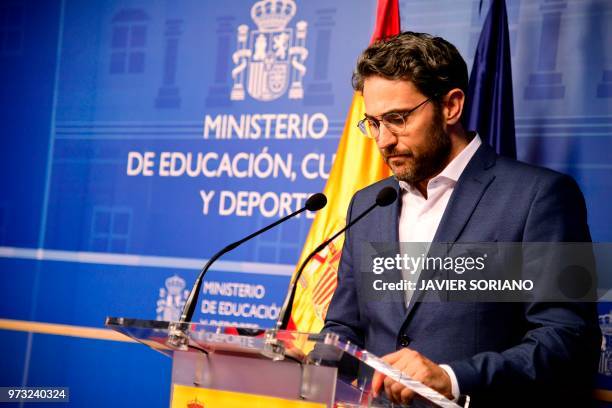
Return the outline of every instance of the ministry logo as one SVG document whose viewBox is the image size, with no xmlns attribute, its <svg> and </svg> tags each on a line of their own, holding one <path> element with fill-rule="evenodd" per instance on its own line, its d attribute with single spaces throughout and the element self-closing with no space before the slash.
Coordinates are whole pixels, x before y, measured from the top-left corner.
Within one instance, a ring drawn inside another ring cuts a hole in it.
<svg viewBox="0 0 612 408">
<path fill-rule="evenodd" d="M 255 3 L 251 9 L 251 16 L 258 28 L 249 32 L 249 25 L 240 25 L 237 30 L 237 50 L 232 56 L 235 67 L 232 71 L 232 76 L 234 83 L 230 96 L 231 100 L 245 100 L 245 80 L 247 85 L 246 89 L 251 97 L 260 101 L 272 101 L 283 95 L 289 86 L 288 98 L 293 99 L 303 99 L 303 93 L 302 81 L 307 69 L 304 64 L 309 52 L 305 47 L 307 28 L 307 23 L 303 21 L 296 22 L 295 29 L 286 26 L 296 14 L 297 6 L 293 0 L 262 0 Z"/>
<path fill-rule="evenodd" d="M 156 320 L 167 321 L 178 321 L 181 315 L 182 309 L 189 294 L 189 291 L 185 289 L 186 283 L 184 279 L 177 275 L 173 275 L 165 280 L 165 288 L 160 288 L 159 293 L 159 297 L 157 301 L 156 316 Z"/>
</svg>

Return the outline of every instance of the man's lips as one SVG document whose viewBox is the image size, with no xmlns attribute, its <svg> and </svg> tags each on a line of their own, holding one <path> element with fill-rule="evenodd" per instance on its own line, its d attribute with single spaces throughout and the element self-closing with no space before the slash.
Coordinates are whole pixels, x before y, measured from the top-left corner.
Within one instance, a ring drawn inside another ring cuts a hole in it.
<svg viewBox="0 0 612 408">
<path fill-rule="evenodd" d="M 398 159 L 408 159 L 414 157 L 410 154 L 392 154 L 394 155 L 389 155 L 385 156 L 386 161 L 387 160 Z"/>
</svg>

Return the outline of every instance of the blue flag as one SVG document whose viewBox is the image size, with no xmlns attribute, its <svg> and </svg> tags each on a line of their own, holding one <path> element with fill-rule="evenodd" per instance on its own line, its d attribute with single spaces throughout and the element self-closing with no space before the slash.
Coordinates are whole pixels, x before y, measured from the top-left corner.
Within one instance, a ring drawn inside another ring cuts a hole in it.
<svg viewBox="0 0 612 408">
<path fill-rule="evenodd" d="M 463 118 L 465 129 L 477 131 L 483 140 L 490 144 L 499 154 L 507 157 L 516 158 L 516 147 L 514 117 L 510 46 L 505 0 L 493 0 L 482 29 L 477 48 L 470 77 L 467 101 Z"/>
</svg>

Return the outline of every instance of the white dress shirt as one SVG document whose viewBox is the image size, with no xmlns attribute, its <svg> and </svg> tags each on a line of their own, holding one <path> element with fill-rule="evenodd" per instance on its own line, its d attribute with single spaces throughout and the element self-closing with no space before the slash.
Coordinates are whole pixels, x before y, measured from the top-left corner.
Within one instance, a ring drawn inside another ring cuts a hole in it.
<svg viewBox="0 0 612 408">
<path fill-rule="evenodd" d="M 437 175 L 428 181 L 427 188 L 427 199 L 417 189 L 405 182 L 400 181 L 401 193 L 401 211 L 399 217 L 399 242 L 411 242 L 430 243 L 433 239 L 452 193 L 460 176 L 482 142 L 477 134 L 472 141 Z M 457 400 L 461 394 L 456 376 L 450 366 L 443 364 L 439 366 L 446 371 L 451 380 L 453 397 Z M 407 291 L 406 296 L 406 304 L 409 304 L 412 291 Z"/>
</svg>

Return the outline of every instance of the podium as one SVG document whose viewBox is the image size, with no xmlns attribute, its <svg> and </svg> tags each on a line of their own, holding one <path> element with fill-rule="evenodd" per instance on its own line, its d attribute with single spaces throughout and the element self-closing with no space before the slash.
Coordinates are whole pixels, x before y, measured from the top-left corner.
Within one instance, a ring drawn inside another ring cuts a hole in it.
<svg viewBox="0 0 612 408">
<path fill-rule="evenodd" d="M 369 352 L 341 339 L 333 333 L 317 334 L 278 330 L 259 330 L 151 320 L 143 320 L 108 316 L 106 326 L 172 358 L 171 408 L 291 407 L 309 408 L 336 407 L 389 407 L 393 406 L 385 397 L 373 398 L 369 390 L 372 373 L 376 370 L 414 390 L 420 396 L 414 406 L 425 406 L 459 408 L 460 406 L 433 390 L 403 374 Z M 361 375 L 357 377 L 349 368 L 360 367 Z"/>
</svg>

